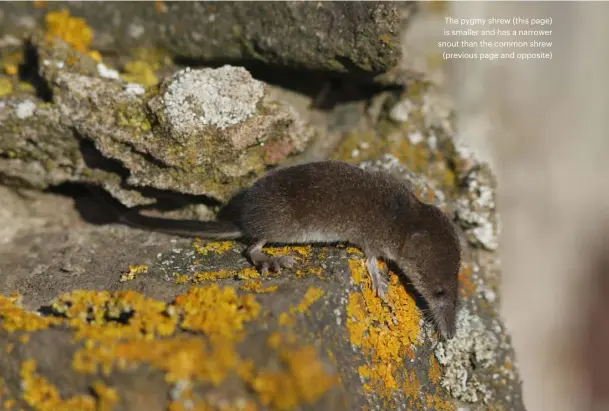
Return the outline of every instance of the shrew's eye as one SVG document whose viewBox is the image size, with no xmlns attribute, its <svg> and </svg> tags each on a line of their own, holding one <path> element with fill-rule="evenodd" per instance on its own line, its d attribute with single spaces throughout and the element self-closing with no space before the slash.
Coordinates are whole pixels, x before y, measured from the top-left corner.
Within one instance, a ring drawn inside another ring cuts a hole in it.
<svg viewBox="0 0 609 411">
<path fill-rule="evenodd" d="M 443 288 L 438 288 L 434 291 L 434 295 L 436 298 L 440 298 L 445 296 L 445 289 Z"/>
</svg>

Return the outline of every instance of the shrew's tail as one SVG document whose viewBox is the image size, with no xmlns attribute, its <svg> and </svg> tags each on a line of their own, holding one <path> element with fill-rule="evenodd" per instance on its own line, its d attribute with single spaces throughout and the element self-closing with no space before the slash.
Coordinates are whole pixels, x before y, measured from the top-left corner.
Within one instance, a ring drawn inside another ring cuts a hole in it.
<svg viewBox="0 0 609 411">
<path fill-rule="evenodd" d="M 228 240 L 242 238 L 242 232 L 236 224 L 230 221 L 221 220 L 217 221 L 207 221 L 185 220 L 171 219 L 143 216 L 134 212 L 125 212 L 118 218 L 122 223 L 130 226 L 146 230 L 178 235 L 188 237 L 199 237 L 205 239 L 224 239 Z"/>
</svg>

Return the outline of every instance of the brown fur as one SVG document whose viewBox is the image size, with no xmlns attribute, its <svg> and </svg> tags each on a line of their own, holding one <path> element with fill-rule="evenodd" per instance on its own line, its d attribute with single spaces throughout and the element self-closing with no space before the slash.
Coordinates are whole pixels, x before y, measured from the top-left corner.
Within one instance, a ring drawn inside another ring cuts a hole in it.
<svg viewBox="0 0 609 411">
<path fill-rule="evenodd" d="M 360 247 L 368 257 L 378 257 L 392 260 L 409 276 L 415 287 L 427 301 L 441 333 L 450 338 L 454 333 L 458 287 L 457 277 L 460 264 L 460 246 L 453 224 L 439 209 L 418 200 L 408 189 L 404 183 L 386 173 L 365 171 L 355 166 L 336 161 L 322 161 L 273 170 L 230 201 L 226 208 L 230 210 L 228 227 L 226 221 L 221 222 L 234 238 L 243 237 L 252 242 L 264 240 L 269 243 L 321 243 L 347 242 Z M 181 221 L 179 229 L 169 230 L 173 233 L 218 238 L 222 229 L 214 228 L 214 223 L 194 222 L 191 227 Z"/>
</svg>

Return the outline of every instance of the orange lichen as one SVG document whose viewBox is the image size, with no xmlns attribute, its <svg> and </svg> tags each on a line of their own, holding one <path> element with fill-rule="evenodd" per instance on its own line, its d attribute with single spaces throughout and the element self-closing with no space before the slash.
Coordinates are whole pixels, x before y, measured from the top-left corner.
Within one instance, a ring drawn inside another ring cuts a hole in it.
<svg viewBox="0 0 609 411">
<path fill-rule="evenodd" d="M 123 291 L 114 293 L 77 291 L 60 297 L 53 302 L 53 309 L 67 317 L 70 325 L 76 329 L 75 338 L 86 338 L 85 346 L 76 352 L 73 359 L 73 367 L 80 372 L 93 373 L 100 371 L 108 375 L 115 367 L 126 368 L 143 362 L 163 371 L 168 382 L 173 382 L 183 379 L 196 379 L 218 385 L 236 366 L 237 358 L 233 342 L 241 336 L 244 322 L 256 317 L 260 309 L 252 295 L 237 296 L 233 288 L 223 288 L 213 285 L 208 287 L 192 288 L 184 294 L 178 296 L 171 305 L 154 300 L 132 291 Z M 193 331 L 201 331 L 210 337 L 210 349 L 202 339 L 177 337 L 172 336 L 178 327 Z M 158 336 L 171 338 L 155 340 Z"/>
<path fill-rule="evenodd" d="M 320 298 L 324 293 L 324 291 L 318 288 L 312 287 L 306 291 L 305 295 L 300 303 L 296 306 L 294 310 L 289 310 L 293 313 L 302 313 L 308 310 L 312 304 Z"/>
<path fill-rule="evenodd" d="M 260 306 L 253 295 L 249 294 L 238 296 L 233 288 L 229 287 L 221 288 L 214 284 L 209 286 L 199 288 L 193 287 L 183 294 L 176 297 L 174 307 L 180 310 L 182 317 L 180 324 L 182 328 L 193 331 L 200 331 L 210 335 L 218 335 L 231 340 L 238 340 L 242 335 L 244 323 L 255 318 L 260 313 Z"/>
<path fill-rule="evenodd" d="M 279 325 L 292 325 L 294 322 L 294 316 L 300 313 L 306 312 L 314 302 L 315 302 L 324 294 L 323 290 L 314 287 L 310 287 L 306 292 L 303 298 L 299 304 L 295 306 L 290 307 L 288 312 L 285 312 L 280 315 L 279 320 Z"/>
<path fill-rule="evenodd" d="M 119 400 L 119 397 L 115 389 L 107 386 L 101 381 L 95 381 L 92 385 L 92 389 L 96 396 L 98 400 L 96 411 L 112 411 Z"/>
<path fill-rule="evenodd" d="M 129 266 L 129 269 L 127 273 L 123 273 L 118 281 L 123 282 L 130 281 L 134 279 L 141 273 L 147 273 L 148 271 L 148 266 L 146 265 L 137 265 L 133 266 Z"/>
<path fill-rule="evenodd" d="M 186 284 L 190 282 L 191 281 L 191 277 L 185 274 L 183 275 L 179 273 L 175 272 L 172 275 L 174 279 L 173 280 L 174 283 L 177 284 Z"/>
<path fill-rule="evenodd" d="M 83 339 L 101 341 L 112 339 L 135 339 L 144 338 L 151 339 L 157 336 L 167 336 L 173 334 L 176 329 L 176 313 L 168 308 L 164 302 L 155 300 L 133 291 L 128 290 L 116 292 L 76 291 L 62 295 L 54 300 L 51 306 L 58 313 L 68 318 L 69 323 L 75 330 L 75 340 Z M 124 318 L 129 318 L 125 323 Z"/>
<path fill-rule="evenodd" d="M 246 279 L 252 279 L 259 278 L 261 275 L 257 270 L 251 267 L 247 267 L 239 270 L 221 270 L 209 272 L 200 272 L 194 273 L 190 279 L 192 283 L 196 284 L 208 281 L 216 281 L 222 279 L 233 278 Z"/>
<path fill-rule="evenodd" d="M 222 254 L 234 248 L 234 242 L 228 241 L 209 241 L 204 243 L 200 238 L 195 238 L 192 245 L 196 252 L 200 254 L 205 255 L 210 254 L 208 253 Z"/>
<path fill-rule="evenodd" d="M 0 324 L 0 328 L 8 332 L 23 331 L 30 332 L 45 329 L 50 326 L 58 324 L 61 320 L 54 318 L 43 317 L 31 312 L 26 312 L 21 306 L 21 295 L 14 294 L 8 297 L 0 295 L 0 318 L 3 320 Z"/>
<path fill-rule="evenodd" d="M 59 11 L 51 11 L 47 13 L 45 17 L 46 31 L 46 37 L 49 41 L 57 36 L 79 52 L 87 52 L 92 40 L 92 30 L 89 28 L 84 19 L 70 16 L 70 12 L 66 8 Z"/>
<path fill-rule="evenodd" d="M 473 273 L 472 267 L 470 264 L 463 262 L 461 268 L 459 272 L 458 277 L 460 284 L 459 291 L 461 296 L 470 297 L 476 292 L 476 286 L 472 279 L 472 271 Z"/>
<path fill-rule="evenodd" d="M 175 337 L 161 340 L 136 340 L 124 342 L 115 342 L 103 344 L 89 344 L 75 353 L 73 360 L 73 367 L 78 371 L 85 373 L 95 373 L 100 371 L 108 375 L 113 368 L 130 369 L 138 364 L 145 363 L 157 369 L 164 371 L 166 382 L 171 383 L 186 379 L 194 379 L 219 385 L 236 366 L 237 358 L 233 344 L 229 341 L 218 338 L 213 340 L 210 348 L 201 338 L 187 337 Z"/>
<path fill-rule="evenodd" d="M 291 332 L 285 333 L 274 332 L 267 338 L 267 342 L 270 347 L 278 351 L 282 346 L 288 345 L 292 346 L 296 344 L 298 340 L 297 336 Z"/>
<path fill-rule="evenodd" d="M 406 372 L 402 386 L 402 390 L 405 396 L 412 402 L 411 406 L 415 403 L 419 403 L 419 397 L 421 393 L 421 385 L 418 379 L 414 370 L 411 370 Z"/>
<path fill-rule="evenodd" d="M 164 1 L 158 0 L 156 0 L 154 3 L 155 10 L 159 13 L 165 13 L 167 10 L 167 6 L 166 6 Z"/>
<path fill-rule="evenodd" d="M 101 62 L 102 60 L 102 56 L 100 52 L 96 50 L 90 50 L 92 51 L 88 51 L 87 54 L 93 61 L 97 62 Z"/>
<path fill-rule="evenodd" d="M 316 349 L 311 346 L 295 348 L 282 348 L 278 350 L 279 357 L 287 368 L 287 372 L 281 372 L 264 370 L 259 372 L 247 382 L 258 395 L 260 402 L 266 406 L 270 406 L 278 410 L 290 410 L 302 403 L 312 404 L 319 400 L 336 382 L 336 377 L 325 370 L 324 365 L 318 357 Z"/>
<path fill-rule="evenodd" d="M 153 68 L 147 61 L 136 60 L 126 63 L 124 67 L 124 72 L 122 76 L 125 80 L 129 82 L 138 83 L 146 87 L 153 87 L 159 83 L 159 79 L 155 74 Z"/>
<path fill-rule="evenodd" d="M 20 367 L 20 373 L 22 389 L 22 398 L 31 408 L 37 411 L 67 411 L 78 410 L 85 411 L 90 410 L 92 411 L 96 410 L 96 402 L 93 397 L 86 395 L 81 395 L 72 397 L 66 400 L 62 400 L 60 395 L 58 389 L 45 378 L 36 373 L 36 362 L 33 360 L 23 361 Z"/>
<path fill-rule="evenodd" d="M 249 280 L 239 288 L 244 291 L 249 291 L 257 293 L 264 293 L 273 292 L 277 290 L 278 286 L 274 285 L 274 286 L 263 287 L 263 284 L 261 280 Z"/>
<path fill-rule="evenodd" d="M 349 332 L 351 344 L 360 348 L 369 361 L 368 368 L 361 368 L 370 388 L 386 398 L 390 397 L 402 378 L 398 370 L 402 369 L 404 361 L 416 343 L 419 332 L 421 316 L 412 297 L 408 294 L 395 273 L 390 273 L 389 289 L 386 305 L 375 293 L 371 287 L 371 281 L 366 271 L 364 261 L 360 259 L 350 259 L 349 264 L 354 282 L 364 285 L 361 292 L 354 292 L 350 294 L 347 309 L 347 328 Z"/>
<path fill-rule="evenodd" d="M 114 370 L 130 370 L 142 363 L 163 372 L 167 384 L 206 383 L 218 386 L 231 374 L 239 375 L 258 395 L 261 402 L 279 409 L 290 409 L 302 403 L 313 404 L 338 381 L 318 357 L 317 348 L 310 346 L 297 346 L 296 334 L 274 334 L 269 337 L 269 345 L 274 349 L 285 368 L 283 372 L 272 369 L 255 370 L 253 361 L 240 359 L 235 345 L 244 337 L 244 324 L 258 316 L 261 308 L 252 294 L 238 295 L 235 289 L 214 284 L 205 287 L 193 287 L 169 303 L 155 300 L 133 291 L 76 291 L 59 296 L 52 302 L 51 307 L 60 318 L 49 318 L 54 323 L 61 323 L 72 328 L 76 339 L 83 343 L 72 358 L 72 368 L 81 373 L 110 375 Z M 30 407 L 37 410 L 112 410 L 119 402 L 116 391 L 97 380 L 91 387 L 96 397 L 84 395 L 62 400 L 58 390 L 42 377 L 35 374 L 34 361 L 22 364 L 23 398 Z M 183 402 L 186 396 L 169 404 L 170 410 L 194 409 L 255 411 L 256 405 L 251 401 L 241 399 L 221 404 L 211 400 L 192 397 L 192 401 Z M 310 288 L 305 294 L 301 302 L 292 308 L 292 313 L 305 312 L 323 293 L 320 289 Z M 0 298 L 0 315 L 11 317 L 19 300 L 19 296 Z M 176 335 L 180 329 L 203 333 L 205 337 Z M 28 325 L 25 329 L 36 330 L 42 327 Z M 23 329 L 24 325 L 20 323 L 15 329 Z"/>
<path fill-rule="evenodd" d="M 442 370 L 440 366 L 434 356 L 435 355 L 430 355 L 428 375 L 429 380 L 435 384 L 439 384 L 438 383 L 442 375 Z"/>
<path fill-rule="evenodd" d="M 173 401 L 169 404 L 168 410 L 171 411 L 256 411 L 257 407 L 255 403 L 249 400 L 243 398 L 239 398 L 231 400 L 224 399 L 218 400 L 214 398 L 210 398 L 206 400 L 202 400 L 198 399 L 193 395 L 192 390 L 188 389 L 181 393 L 179 400 Z"/>
<path fill-rule="evenodd" d="M 16 75 L 18 72 L 18 68 L 16 64 L 10 63 L 5 62 L 3 65 L 4 72 L 8 75 L 11 76 Z"/>
<path fill-rule="evenodd" d="M 310 275 L 314 275 L 318 278 L 323 280 L 324 276 L 323 275 L 324 271 L 322 267 L 308 267 L 304 269 L 297 269 L 295 273 L 296 278 L 301 278 Z"/>
<path fill-rule="evenodd" d="M 191 281 L 195 284 L 201 283 L 207 281 L 216 281 L 222 279 L 232 278 L 235 277 L 235 271 L 231 270 L 220 270 L 212 272 L 199 272 L 192 274 Z"/>
<path fill-rule="evenodd" d="M 357 256 L 363 256 L 363 252 L 359 249 L 354 247 L 347 247 L 347 252 L 352 255 Z"/>
<path fill-rule="evenodd" d="M 426 408 L 429 409 L 439 411 L 453 411 L 457 408 L 451 401 L 445 400 L 438 396 L 434 396 L 426 393 Z"/>
<path fill-rule="evenodd" d="M 308 245 L 309 246 L 300 246 L 278 247 L 265 247 L 264 250 L 268 255 L 273 256 L 279 256 L 284 255 L 287 253 L 294 253 L 299 255 L 297 256 L 304 258 L 308 258 L 311 252 L 312 246 Z"/>
<path fill-rule="evenodd" d="M 348 259 L 348 263 L 352 278 L 355 284 L 361 284 L 364 280 L 364 279 L 368 274 L 366 269 L 363 264 L 363 261 L 358 259 Z"/>
</svg>

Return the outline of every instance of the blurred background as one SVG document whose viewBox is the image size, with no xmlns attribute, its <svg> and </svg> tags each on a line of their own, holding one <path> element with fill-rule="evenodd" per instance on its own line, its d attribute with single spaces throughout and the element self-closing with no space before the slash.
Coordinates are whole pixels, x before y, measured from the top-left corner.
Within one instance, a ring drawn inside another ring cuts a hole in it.
<svg viewBox="0 0 609 411">
<path fill-rule="evenodd" d="M 455 98 L 459 135 L 468 140 L 493 167 L 498 177 L 499 207 L 502 222 L 501 253 L 503 269 L 502 310 L 512 334 L 522 375 L 525 403 L 530 410 L 609 410 L 609 268 L 607 264 L 609 219 L 608 163 L 609 145 L 609 84 L 606 73 L 609 62 L 609 48 L 603 44 L 609 33 L 609 4 L 586 2 L 453 2 L 447 12 L 458 18 L 552 18 L 552 24 L 543 28 L 552 30 L 552 60 L 452 61 L 450 65 L 451 90 Z M 460 50 L 470 52 L 494 51 L 499 53 L 513 50 L 479 47 Z M 502 40 L 531 40 L 531 37 L 516 36 Z M 467 40 L 483 40 L 470 36 Z"/>
</svg>

